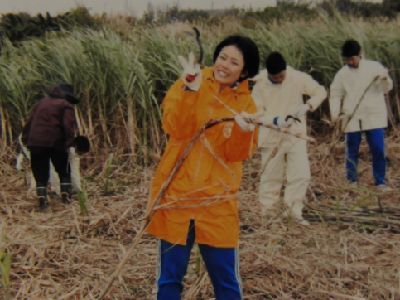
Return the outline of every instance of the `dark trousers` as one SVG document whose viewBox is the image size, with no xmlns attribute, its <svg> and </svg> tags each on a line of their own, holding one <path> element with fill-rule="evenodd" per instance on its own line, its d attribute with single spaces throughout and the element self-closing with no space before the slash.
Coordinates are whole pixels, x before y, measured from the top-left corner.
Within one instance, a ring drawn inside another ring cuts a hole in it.
<svg viewBox="0 0 400 300">
<path fill-rule="evenodd" d="M 49 179 L 50 165 L 50 160 L 53 164 L 60 178 L 60 182 L 70 182 L 70 170 L 68 162 L 68 152 L 65 150 L 59 150 L 54 148 L 46 147 L 31 147 L 29 148 L 31 155 L 31 168 L 38 187 L 41 186 L 41 187 L 46 186 Z"/>
<path fill-rule="evenodd" d="M 385 184 L 386 159 L 385 158 L 384 133 L 384 129 L 378 128 L 364 131 L 369 147 L 370 151 L 372 155 L 372 162 L 373 176 L 375 180 L 375 185 Z M 346 161 L 347 179 L 352 182 L 356 182 L 358 180 L 357 169 L 359 154 L 359 147 L 361 142 L 362 132 L 352 132 L 346 134 Z"/>
</svg>

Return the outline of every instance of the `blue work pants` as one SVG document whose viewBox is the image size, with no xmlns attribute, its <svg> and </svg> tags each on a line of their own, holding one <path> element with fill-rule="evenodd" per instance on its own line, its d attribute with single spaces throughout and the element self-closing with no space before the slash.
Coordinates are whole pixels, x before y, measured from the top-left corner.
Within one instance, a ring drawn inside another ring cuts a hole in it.
<svg viewBox="0 0 400 300">
<path fill-rule="evenodd" d="M 186 273 L 189 262 L 191 250 L 195 240 L 195 228 L 193 220 L 190 224 L 186 245 L 175 245 L 163 240 L 159 240 L 159 248 L 157 280 L 157 300 L 177 300 L 181 299 L 182 285 L 183 278 Z M 217 300 L 238 300 L 242 299 L 242 295 L 241 282 L 239 274 L 239 268 L 238 253 L 236 248 L 218 248 L 207 245 L 199 244 L 199 249 L 214 288 L 215 296 Z"/>
<path fill-rule="evenodd" d="M 346 133 L 346 163 L 347 179 L 351 182 L 357 182 L 358 179 L 357 168 L 359 156 L 359 147 L 361 142 L 362 134 L 364 132 L 369 146 L 370 151 L 372 155 L 372 163 L 373 175 L 376 185 L 385 184 L 386 159 L 385 157 L 384 134 L 384 128 L 379 128 L 377 129 L 368 130 L 361 132 L 356 132 Z"/>
</svg>

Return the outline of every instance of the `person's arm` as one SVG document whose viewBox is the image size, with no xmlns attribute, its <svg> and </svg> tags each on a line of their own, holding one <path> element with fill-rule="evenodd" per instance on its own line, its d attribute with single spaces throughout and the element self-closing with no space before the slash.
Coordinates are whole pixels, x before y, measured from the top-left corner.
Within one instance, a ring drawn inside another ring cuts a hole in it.
<svg viewBox="0 0 400 300">
<path fill-rule="evenodd" d="M 337 73 L 330 87 L 330 95 L 329 99 L 330 111 L 331 119 L 332 121 L 336 121 L 339 116 L 341 107 L 341 99 L 345 96 L 345 92 L 340 74 L 341 73 Z"/>
<path fill-rule="evenodd" d="M 74 107 L 70 104 L 69 104 L 65 106 L 65 108 L 62 122 L 63 124 L 64 134 L 65 140 L 65 144 L 67 148 L 73 146 L 76 133 L 77 129 L 77 123 L 76 123 Z"/>
<path fill-rule="evenodd" d="M 32 109 L 32 110 L 29 117 L 27 121 L 22 129 L 22 134 L 21 138 L 22 144 L 26 146 L 28 141 L 31 128 L 31 126 L 32 120 L 37 108 L 38 104 L 36 104 Z"/>
<path fill-rule="evenodd" d="M 32 115 L 31 115 L 28 120 L 24 126 L 22 130 L 22 135 L 21 140 L 22 144 L 26 146 L 29 138 L 30 128 L 31 130 Z"/>
<path fill-rule="evenodd" d="M 163 113 L 162 124 L 164 131 L 171 137 L 178 140 L 190 138 L 195 133 L 196 129 L 195 105 L 198 97 L 198 92 L 186 89 L 182 81 L 178 80 L 168 91 L 163 101 L 162 106 Z"/>
<path fill-rule="evenodd" d="M 266 70 L 263 70 L 254 78 L 256 81 L 251 94 L 257 109 L 257 114 L 259 114 L 257 121 L 267 124 L 271 124 L 275 125 L 274 121 L 277 116 L 269 114 L 266 107 L 266 103 L 268 100 L 268 91 L 266 87 L 268 83 L 268 74 Z"/>
<path fill-rule="evenodd" d="M 388 71 L 385 67 L 380 64 L 379 65 L 379 77 L 380 75 L 379 82 L 382 89 L 385 94 L 392 90 L 393 88 L 393 81 L 389 75 Z"/>
<path fill-rule="evenodd" d="M 305 74 L 303 78 L 303 93 L 306 95 L 310 96 L 310 99 L 308 99 L 307 103 L 309 106 L 309 110 L 311 111 L 315 111 L 327 97 L 327 93 L 324 87 L 321 85 L 309 75 Z"/>
</svg>

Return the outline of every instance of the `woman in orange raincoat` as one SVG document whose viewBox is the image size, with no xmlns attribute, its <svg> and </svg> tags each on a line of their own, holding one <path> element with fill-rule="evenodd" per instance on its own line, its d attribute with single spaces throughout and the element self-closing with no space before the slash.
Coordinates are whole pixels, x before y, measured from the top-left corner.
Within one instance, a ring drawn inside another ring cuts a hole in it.
<svg viewBox="0 0 400 300">
<path fill-rule="evenodd" d="M 166 95 L 162 105 L 163 112 L 162 125 L 169 138 L 165 151 L 154 176 L 148 210 L 151 217 L 147 232 L 160 239 L 157 281 L 157 299 L 180 300 L 182 288 L 182 280 L 185 275 L 194 241 L 198 244 L 213 285 L 216 299 L 242 299 L 241 285 L 238 266 L 238 252 L 239 225 L 237 195 L 242 175 L 242 161 L 250 157 L 257 144 L 255 128 L 245 117 L 256 112 L 256 107 L 252 99 L 247 78 L 257 75 L 259 64 L 259 55 L 257 47 L 251 39 L 241 36 L 229 36 L 216 47 L 214 54 L 214 65 L 201 71 L 192 54 L 187 61 L 180 57 L 184 70 L 182 78 L 175 82 Z M 205 131 L 196 142 L 166 191 L 159 204 L 155 202 L 162 185 L 168 178 L 177 161 L 195 134 L 209 121 L 233 116 L 235 121 L 223 122 Z"/>
</svg>

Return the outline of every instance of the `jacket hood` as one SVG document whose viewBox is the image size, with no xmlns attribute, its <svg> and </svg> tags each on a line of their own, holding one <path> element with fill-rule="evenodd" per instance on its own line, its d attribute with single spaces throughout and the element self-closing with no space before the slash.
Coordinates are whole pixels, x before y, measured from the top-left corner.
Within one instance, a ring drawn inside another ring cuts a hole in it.
<svg viewBox="0 0 400 300">
<path fill-rule="evenodd" d="M 66 100 L 70 103 L 73 104 L 77 104 L 81 101 L 74 95 L 73 87 L 69 84 L 62 83 L 54 86 L 50 89 L 49 96 L 52 98 L 61 98 Z"/>
</svg>

